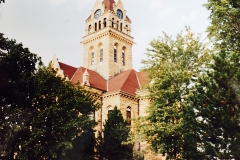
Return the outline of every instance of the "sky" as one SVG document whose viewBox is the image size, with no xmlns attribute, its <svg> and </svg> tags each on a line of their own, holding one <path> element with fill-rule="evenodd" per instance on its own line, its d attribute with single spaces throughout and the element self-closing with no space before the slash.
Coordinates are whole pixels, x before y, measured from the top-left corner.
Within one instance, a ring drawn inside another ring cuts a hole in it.
<svg viewBox="0 0 240 160">
<path fill-rule="evenodd" d="M 96 0 L 5 0 L 5 3 L 0 3 L 0 32 L 10 39 L 16 39 L 18 43 L 22 43 L 24 47 L 28 47 L 31 52 L 36 54 L 41 57 L 46 66 L 52 59 L 55 54 L 61 62 L 68 64 L 75 67 L 80 67 L 83 63 L 83 45 L 80 43 L 85 35 L 85 21 L 91 13 Z M 189 26 L 194 33 L 198 33 L 202 35 L 203 40 L 206 36 L 205 30 L 209 24 L 209 16 L 210 12 L 206 10 L 203 4 L 207 3 L 207 0 L 122 0 L 123 4 L 128 16 L 132 22 L 132 31 L 131 36 L 134 37 L 133 55 L 133 68 L 137 71 L 143 67 L 141 60 L 146 58 L 146 48 L 150 48 L 149 44 L 151 40 L 163 35 L 163 31 L 169 35 L 174 36 L 184 30 L 185 26 Z"/>
</svg>

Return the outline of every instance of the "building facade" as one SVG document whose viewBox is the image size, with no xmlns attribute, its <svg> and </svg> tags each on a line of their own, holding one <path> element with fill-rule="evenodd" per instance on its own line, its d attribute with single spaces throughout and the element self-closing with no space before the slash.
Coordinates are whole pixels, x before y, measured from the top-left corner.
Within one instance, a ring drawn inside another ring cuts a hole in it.
<svg viewBox="0 0 240 160">
<path fill-rule="evenodd" d="M 135 71 L 132 67 L 132 47 L 134 44 L 133 38 L 131 35 L 131 20 L 127 15 L 121 0 L 116 1 L 112 0 L 96 0 L 95 5 L 90 15 L 86 20 L 85 25 L 86 25 L 85 34 L 81 43 L 84 45 L 83 66 L 78 68 L 73 67 L 70 65 L 59 62 L 55 55 L 52 61 L 53 68 L 57 69 L 59 75 L 68 77 L 66 78 L 74 83 L 78 83 L 86 87 L 90 91 L 98 94 L 97 99 L 103 105 L 94 115 L 95 119 L 98 123 L 97 130 L 101 130 L 106 119 L 108 112 L 116 106 L 122 113 L 123 117 L 131 119 L 146 115 L 145 111 L 147 106 L 149 105 L 149 99 L 144 97 L 144 86 L 148 85 L 147 77 L 147 73 Z M 135 121 L 129 121 L 133 127 Z"/>
</svg>

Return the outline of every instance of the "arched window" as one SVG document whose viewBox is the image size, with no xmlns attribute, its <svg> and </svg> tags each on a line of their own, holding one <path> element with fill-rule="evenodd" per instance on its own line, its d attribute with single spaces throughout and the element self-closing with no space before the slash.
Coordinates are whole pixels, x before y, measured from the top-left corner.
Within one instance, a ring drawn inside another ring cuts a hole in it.
<svg viewBox="0 0 240 160">
<path fill-rule="evenodd" d="M 116 28 L 118 31 L 119 27 L 119 21 L 117 21 L 117 22 L 116 26 L 117 24 Z"/>
<path fill-rule="evenodd" d="M 101 21 L 99 21 L 99 31 L 101 28 Z"/>
<path fill-rule="evenodd" d="M 92 49 L 91 56 L 91 65 L 94 65 L 94 49 Z"/>
<path fill-rule="evenodd" d="M 122 51 L 122 65 L 125 66 L 125 48 L 123 48 Z"/>
<path fill-rule="evenodd" d="M 126 110 L 126 116 L 128 125 L 131 125 L 131 107 L 129 105 Z"/>
<path fill-rule="evenodd" d="M 88 29 L 88 33 L 91 33 L 91 25 L 89 25 Z"/>
<path fill-rule="evenodd" d="M 104 27 L 106 27 L 106 18 L 104 18 Z"/>
<path fill-rule="evenodd" d="M 100 51 L 100 62 L 103 62 L 103 46 L 101 44 Z"/>
<path fill-rule="evenodd" d="M 95 31 L 97 31 L 97 23 L 95 23 Z"/>
<path fill-rule="evenodd" d="M 114 28 L 114 18 L 112 18 L 112 28 Z"/>
<path fill-rule="evenodd" d="M 113 109 L 113 108 L 110 104 L 107 109 L 108 109 L 108 115 Z"/>
<path fill-rule="evenodd" d="M 120 31 L 122 31 L 122 22 L 120 25 Z"/>
<path fill-rule="evenodd" d="M 117 46 L 115 44 L 114 49 L 114 62 L 117 62 Z"/>
</svg>

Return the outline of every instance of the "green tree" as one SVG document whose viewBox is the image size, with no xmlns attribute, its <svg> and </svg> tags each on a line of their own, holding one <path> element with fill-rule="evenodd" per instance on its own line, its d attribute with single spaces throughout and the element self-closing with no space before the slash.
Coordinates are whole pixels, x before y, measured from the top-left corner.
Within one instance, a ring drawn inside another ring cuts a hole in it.
<svg viewBox="0 0 240 160">
<path fill-rule="evenodd" d="M 25 111 L 32 106 L 31 102 L 34 95 L 33 76 L 37 70 L 36 66 L 42 64 L 40 59 L 37 55 L 30 52 L 28 48 L 24 48 L 22 44 L 16 43 L 16 40 L 10 40 L 0 33 L 0 136 L 0 155 L 9 155 L 13 156 L 13 151 L 11 148 L 16 144 L 15 138 L 17 137 L 21 121 L 24 121 L 30 117 Z"/>
<path fill-rule="evenodd" d="M 195 103 L 198 108 L 199 114 L 202 118 L 201 125 L 202 137 L 207 154 L 213 157 L 213 156 L 225 159 L 230 159 L 232 158 L 239 159 L 240 145 L 240 133 L 239 135 L 240 127 L 240 103 L 239 99 L 240 91 L 239 93 L 240 81 L 240 69 L 239 62 L 240 58 L 239 54 L 240 48 L 240 35 L 239 37 L 240 29 L 240 22 L 239 18 L 240 14 L 240 2 L 235 0 L 208 0 L 208 2 L 205 6 L 211 11 L 210 17 L 211 23 L 207 30 L 209 38 L 211 38 L 215 48 L 215 52 L 213 55 L 213 59 L 212 64 L 208 72 L 199 81 L 195 95 Z"/>
<path fill-rule="evenodd" d="M 133 149 L 132 145 L 126 144 L 123 143 L 128 141 L 127 140 L 129 136 L 130 128 L 127 123 L 123 118 L 120 110 L 117 109 L 117 107 L 113 107 L 115 108 L 108 114 L 108 118 L 104 124 L 104 128 L 102 132 L 99 132 L 97 150 L 99 155 L 99 159 L 103 159 L 103 158 L 111 160 L 118 160 L 131 159 L 132 157 L 132 149 Z"/>
<path fill-rule="evenodd" d="M 176 159 L 198 159 L 202 156 L 203 151 L 199 150 L 201 139 L 199 132 L 198 121 L 195 110 L 195 107 L 190 98 L 193 96 L 194 84 L 194 80 L 198 78 L 200 72 L 204 72 L 209 52 L 205 44 L 200 41 L 200 37 L 193 34 L 188 27 L 186 29 L 186 34 L 178 34 L 175 39 L 173 39 L 164 33 L 164 37 L 160 37 L 154 40 L 150 43 L 151 48 L 147 50 L 148 59 L 142 61 L 145 65 L 144 69 L 148 72 L 151 83 L 148 89 L 150 96 L 153 100 L 147 111 L 149 115 L 146 117 L 146 121 L 140 127 L 143 131 L 154 152 L 159 153 L 167 153 L 168 157 Z"/>
<path fill-rule="evenodd" d="M 69 149 L 73 149 L 74 142 L 79 138 L 78 134 L 86 134 L 88 128 L 94 128 L 95 122 L 89 118 L 90 113 L 95 111 L 97 105 L 92 95 L 77 84 L 75 85 L 63 78 L 56 76 L 56 73 L 53 69 L 44 67 L 39 69 L 34 77 L 35 97 L 32 102 L 32 107 L 30 111 L 31 117 L 24 125 L 21 131 L 23 136 L 21 136 L 18 140 L 20 147 L 16 146 L 14 151 L 18 152 L 18 159 L 59 159 L 64 157 L 67 150 Z"/>
<path fill-rule="evenodd" d="M 0 109 L 0 155 L 7 159 L 13 159 L 14 153 L 18 153 L 16 159 L 66 159 L 67 151 L 77 149 L 76 140 L 85 138 L 89 141 L 78 148 L 84 148 L 80 151 L 89 153 L 79 153 L 81 157 L 89 157 L 94 150 L 94 141 L 91 137 L 95 123 L 89 116 L 99 106 L 94 99 L 93 95 L 85 90 L 77 84 L 73 84 L 64 78 L 56 76 L 56 72 L 51 68 L 47 68 L 40 65 L 38 71 L 36 67 L 41 63 L 40 58 L 36 55 L 30 52 L 27 48 L 23 48 L 22 44 L 17 44 L 15 40 L 9 40 L 0 34 Z"/>
</svg>

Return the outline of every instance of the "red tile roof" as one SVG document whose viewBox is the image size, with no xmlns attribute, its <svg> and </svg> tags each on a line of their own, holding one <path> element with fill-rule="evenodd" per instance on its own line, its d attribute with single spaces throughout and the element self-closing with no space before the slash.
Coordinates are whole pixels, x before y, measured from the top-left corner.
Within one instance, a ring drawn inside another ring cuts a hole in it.
<svg viewBox="0 0 240 160">
<path fill-rule="evenodd" d="M 148 86 L 148 73 L 146 72 L 138 72 L 136 73 L 140 84 L 138 84 L 142 87 L 146 87 L 147 84 Z"/>
<path fill-rule="evenodd" d="M 111 92 L 120 90 L 130 94 L 135 95 L 137 90 L 138 89 L 140 88 L 139 85 L 137 77 L 136 71 L 132 69 L 128 70 L 118 74 L 110 80 L 109 79 L 108 86 L 108 92 Z"/>
<path fill-rule="evenodd" d="M 100 75 L 96 72 L 91 70 L 87 69 L 87 71 L 89 74 L 89 82 L 91 87 L 99 89 L 104 91 L 108 90 L 106 88 L 107 81 Z M 86 71 L 86 68 L 82 67 L 79 67 L 71 80 L 71 82 L 76 83 L 80 83 L 81 85 L 82 81 L 83 77 L 82 77 L 84 72 Z"/>
<path fill-rule="evenodd" d="M 105 10 L 109 10 L 114 11 L 113 8 L 113 4 L 116 2 L 113 0 L 105 0 L 102 2 L 105 6 Z"/>
<path fill-rule="evenodd" d="M 148 74 L 145 72 L 136 72 L 136 71 L 132 69 L 122 72 L 118 74 L 108 81 L 104 79 L 101 75 L 96 72 L 89 69 L 87 69 L 83 67 L 76 68 L 66 64 L 59 62 L 60 67 L 63 71 L 66 76 L 70 79 L 72 83 L 77 83 L 82 84 L 83 76 L 83 75 L 86 70 L 89 74 L 89 82 L 91 87 L 99 89 L 103 91 L 111 92 L 120 91 L 122 91 L 133 95 L 137 94 L 135 92 L 142 87 L 143 87 L 148 84 L 147 82 L 147 78 Z"/>
<path fill-rule="evenodd" d="M 61 62 L 59 62 L 60 69 L 63 70 L 64 75 L 68 77 L 70 80 L 76 71 L 78 69 L 76 68 L 71 66 L 63 63 Z"/>
</svg>

